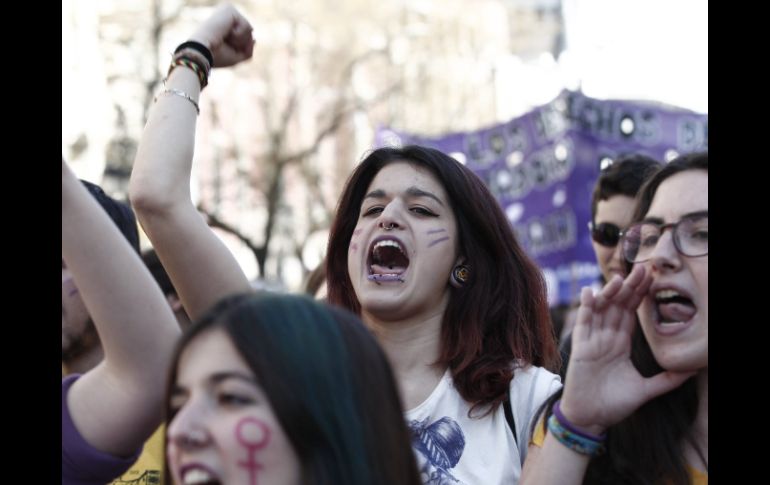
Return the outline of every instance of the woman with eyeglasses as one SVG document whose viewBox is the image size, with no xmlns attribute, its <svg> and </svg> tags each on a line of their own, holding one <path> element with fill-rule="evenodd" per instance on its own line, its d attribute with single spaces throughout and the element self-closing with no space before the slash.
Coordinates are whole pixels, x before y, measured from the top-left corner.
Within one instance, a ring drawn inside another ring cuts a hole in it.
<svg viewBox="0 0 770 485">
<path fill-rule="evenodd" d="M 521 484 L 651 484 L 707 484 L 708 476 L 708 153 L 702 152 L 682 156 L 662 168 L 641 188 L 632 224 L 624 233 L 620 243 L 625 261 L 633 269 L 625 280 L 616 275 L 595 297 L 587 288 L 582 292 L 565 387 L 546 402 L 542 409 L 543 418 L 536 424 Z"/>
</svg>

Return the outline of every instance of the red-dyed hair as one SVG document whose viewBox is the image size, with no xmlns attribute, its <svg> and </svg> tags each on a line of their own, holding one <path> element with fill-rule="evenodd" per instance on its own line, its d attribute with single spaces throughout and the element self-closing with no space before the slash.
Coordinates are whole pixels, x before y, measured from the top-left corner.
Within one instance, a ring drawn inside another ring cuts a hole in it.
<svg viewBox="0 0 770 485">
<path fill-rule="evenodd" d="M 330 232 L 326 270 L 329 302 L 347 308 L 360 316 L 361 307 L 349 277 L 347 259 L 349 244 L 359 217 L 360 207 L 369 185 L 379 171 L 389 163 L 405 161 L 428 170 L 437 178 L 446 191 L 458 225 L 458 248 L 471 270 L 470 281 L 461 289 L 452 287 L 450 299 L 442 320 L 439 365 L 448 366 L 452 372 L 454 384 L 463 398 L 475 407 L 489 405 L 491 411 L 505 399 L 513 376 L 512 362 L 516 359 L 553 370 L 557 369 L 559 356 L 548 309 L 545 282 L 540 270 L 519 245 L 510 224 L 496 200 L 479 177 L 460 163 L 438 150 L 417 146 L 408 146 L 401 148 L 382 148 L 372 151 L 355 169 L 344 188 Z"/>
</svg>

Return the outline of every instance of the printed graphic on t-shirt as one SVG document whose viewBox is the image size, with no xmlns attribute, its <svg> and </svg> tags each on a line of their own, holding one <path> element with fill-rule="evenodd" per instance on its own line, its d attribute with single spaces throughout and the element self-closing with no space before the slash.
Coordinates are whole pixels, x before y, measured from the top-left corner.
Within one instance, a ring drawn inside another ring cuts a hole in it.
<svg viewBox="0 0 770 485">
<path fill-rule="evenodd" d="M 455 420 L 445 416 L 433 423 L 429 423 L 429 417 L 422 421 L 411 421 L 408 425 L 412 432 L 412 440 L 413 448 L 419 452 L 416 456 L 419 466 L 423 483 L 427 485 L 457 485 L 462 483 L 449 472 L 460 461 L 465 445 L 465 438 L 461 428 Z"/>
<path fill-rule="evenodd" d="M 140 474 L 135 470 L 131 470 L 108 485 L 161 485 L 161 475 L 160 470 L 146 470 Z"/>
</svg>

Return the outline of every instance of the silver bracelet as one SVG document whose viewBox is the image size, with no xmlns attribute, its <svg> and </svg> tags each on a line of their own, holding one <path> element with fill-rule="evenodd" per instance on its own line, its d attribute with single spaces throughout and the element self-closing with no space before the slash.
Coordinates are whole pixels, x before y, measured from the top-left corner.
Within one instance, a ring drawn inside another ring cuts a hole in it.
<svg viewBox="0 0 770 485">
<path fill-rule="evenodd" d="M 200 114 L 199 104 L 188 94 L 180 90 L 175 89 L 171 88 L 167 88 L 160 92 L 153 100 L 157 102 L 158 96 L 169 94 L 179 96 L 184 98 L 188 100 L 195 107 L 197 114 Z"/>
</svg>

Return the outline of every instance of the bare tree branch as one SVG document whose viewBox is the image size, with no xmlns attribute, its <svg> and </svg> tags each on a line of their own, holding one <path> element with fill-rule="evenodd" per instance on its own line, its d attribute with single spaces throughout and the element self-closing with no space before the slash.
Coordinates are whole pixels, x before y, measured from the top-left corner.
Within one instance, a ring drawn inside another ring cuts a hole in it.
<svg viewBox="0 0 770 485">
<path fill-rule="evenodd" d="M 357 110 L 371 107 L 377 104 L 401 88 L 400 82 L 391 86 L 369 101 L 360 101 L 336 111 L 327 125 L 317 133 L 313 142 L 307 148 L 281 158 L 280 163 L 287 164 L 300 161 L 313 154 L 319 149 L 321 143 L 325 138 L 336 130 L 347 115 Z"/>
<path fill-rule="evenodd" d="M 238 229 L 230 224 L 226 223 L 213 213 L 208 211 L 200 204 L 199 204 L 196 209 L 205 216 L 207 224 L 211 227 L 221 229 L 235 236 L 245 244 L 252 252 L 257 260 L 259 261 L 260 255 L 266 252 L 264 246 L 258 246 L 254 244 L 252 240 Z M 263 268 L 264 267 L 260 266 L 260 276 L 264 276 Z"/>
</svg>

